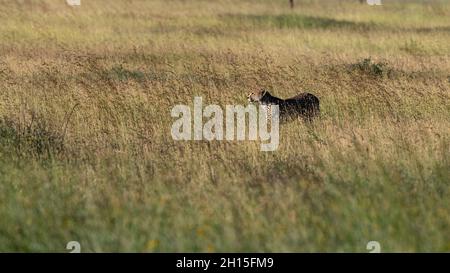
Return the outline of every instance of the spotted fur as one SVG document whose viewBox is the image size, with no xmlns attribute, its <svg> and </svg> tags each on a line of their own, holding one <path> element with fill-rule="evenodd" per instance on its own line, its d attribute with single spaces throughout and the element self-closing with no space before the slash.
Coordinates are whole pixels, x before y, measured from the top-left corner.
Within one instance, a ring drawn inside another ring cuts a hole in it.
<svg viewBox="0 0 450 273">
<path fill-rule="evenodd" d="M 319 100 L 315 95 L 308 93 L 302 93 L 298 95 L 291 98 L 285 99 L 281 99 L 271 95 L 268 91 L 264 90 L 259 90 L 261 91 L 254 92 L 248 95 L 249 102 L 255 102 L 260 104 L 266 107 L 267 117 L 269 120 L 271 112 L 271 105 L 278 105 L 279 107 L 280 120 L 284 121 L 293 118 L 300 117 L 309 121 L 316 117 L 320 114 L 320 104 Z"/>
</svg>

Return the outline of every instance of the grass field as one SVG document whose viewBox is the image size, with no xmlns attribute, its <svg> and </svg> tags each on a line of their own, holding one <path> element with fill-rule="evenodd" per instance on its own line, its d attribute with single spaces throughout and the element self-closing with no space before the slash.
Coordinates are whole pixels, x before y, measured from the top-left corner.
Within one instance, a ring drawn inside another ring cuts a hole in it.
<svg viewBox="0 0 450 273">
<path fill-rule="evenodd" d="M 0 1 L 0 251 L 66 252 L 67 241 L 79 241 L 83 252 L 119 251 L 124 252 L 248 252 L 366 252 L 367 241 L 379 241 L 383 252 L 450 251 L 450 1 L 384 1 L 384 6 L 371 6 L 355 1 L 298 0 L 292 11 L 287 0 L 147 1 L 81 0 L 81 6 L 71 7 L 63 0 Z M 321 100 L 321 117 L 311 125 L 295 121 L 281 127 L 279 149 L 274 152 L 261 152 L 259 142 L 173 141 L 170 132 L 173 121 L 169 111 L 177 104 L 192 105 L 194 96 L 202 96 L 205 104 L 247 104 L 246 95 L 263 86 L 282 98 L 306 91 L 316 94 Z"/>
</svg>

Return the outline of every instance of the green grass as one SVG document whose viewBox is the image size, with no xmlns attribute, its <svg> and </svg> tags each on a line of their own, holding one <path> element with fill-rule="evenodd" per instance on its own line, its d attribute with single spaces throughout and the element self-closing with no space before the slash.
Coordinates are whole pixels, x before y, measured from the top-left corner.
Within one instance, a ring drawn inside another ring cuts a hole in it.
<svg viewBox="0 0 450 273">
<path fill-rule="evenodd" d="M 82 252 L 122 251 L 141 252 L 195 251 L 208 252 L 248 251 L 289 252 L 366 252 L 367 241 L 379 241 L 383 252 L 450 251 L 450 64 L 449 1 L 392 1 L 378 8 L 348 0 L 331 5 L 325 0 L 298 1 L 294 10 L 289 9 L 288 1 L 177 1 L 110 1 L 102 0 L 83 1 L 80 7 L 70 7 L 63 1 L 0 1 L 0 66 L 0 251 L 66 252 L 67 241 L 80 241 Z M 322 116 L 311 125 L 297 121 L 281 126 L 279 150 L 269 153 L 261 152 L 259 142 L 241 142 L 173 141 L 170 134 L 172 122 L 170 111 L 175 104 L 192 105 L 194 96 L 202 96 L 204 104 L 246 104 L 247 93 L 262 87 L 270 89 L 275 96 L 288 97 L 308 90 L 321 99 Z"/>
</svg>

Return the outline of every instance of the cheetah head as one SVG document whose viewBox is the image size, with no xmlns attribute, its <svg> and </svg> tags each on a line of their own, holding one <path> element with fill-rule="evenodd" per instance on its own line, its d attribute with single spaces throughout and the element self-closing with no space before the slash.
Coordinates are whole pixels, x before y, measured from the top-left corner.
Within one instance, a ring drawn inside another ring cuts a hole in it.
<svg viewBox="0 0 450 273">
<path fill-rule="evenodd" d="M 248 101 L 251 102 L 261 102 L 262 98 L 268 93 L 266 90 L 262 89 L 261 90 L 253 92 L 248 95 Z"/>
</svg>

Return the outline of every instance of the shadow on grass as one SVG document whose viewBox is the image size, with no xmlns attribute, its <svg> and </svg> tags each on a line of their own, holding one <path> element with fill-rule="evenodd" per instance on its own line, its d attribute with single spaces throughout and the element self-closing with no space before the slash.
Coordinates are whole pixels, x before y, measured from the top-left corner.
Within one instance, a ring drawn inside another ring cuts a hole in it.
<svg viewBox="0 0 450 273">
<path fill-rule="evenodd" d="M 294 28 L 305 29 L 333 29 L 340 28 L 344 29 L 364 31 L 377 29 L 379 27 L 375 24 L 349 21 L 323 17 L 317 17 L 294 14 L 268 15 L 248 15 L 229 14 L 225 15 L 222 15 L 222 19 L 227 23 L 235 23 L 240 25 L 258 27 Z"/>
<path fill-rule="evenodd" d="M 357 22 L 324 17 L 309 16 L 298 14 L 263 15 L 226 14 L 221 16 L 222 20 L 229 25 L 235 25 L 262 28 L 273 27 L 283 29 L 283 28 L 312 29 L 341 29 L 353 31 L 374 31 L 379 30 L 395 32 L 415 32 L 419 33 L 442 32 L 450 32 L 450 26 L 425 27 L 411 28 L 403 28 L 392 26 L 383 25 L 373 22 Z"/>
<path fill-rule="evenodd" d="M 438 26 L 434 27 L 423 27 L 407 29 L 409 31 L 417 32 L 422 33 L 442 32 L 446 33 L 450 33 L 450 26 Z"/>
<path fill-rule="evenodd" d="M 64 150 L 64 133 L 52 127 L 40 116 L 34 116 L 28 123 L 21 123 L 5 118 L 0 119 L 0 147 L 4 152 L 11 151 L 20 157 L 25 156 L 33 156 L 39 158 L 50 158 L 54 155 L 61 154 Z"/>
</svg>

